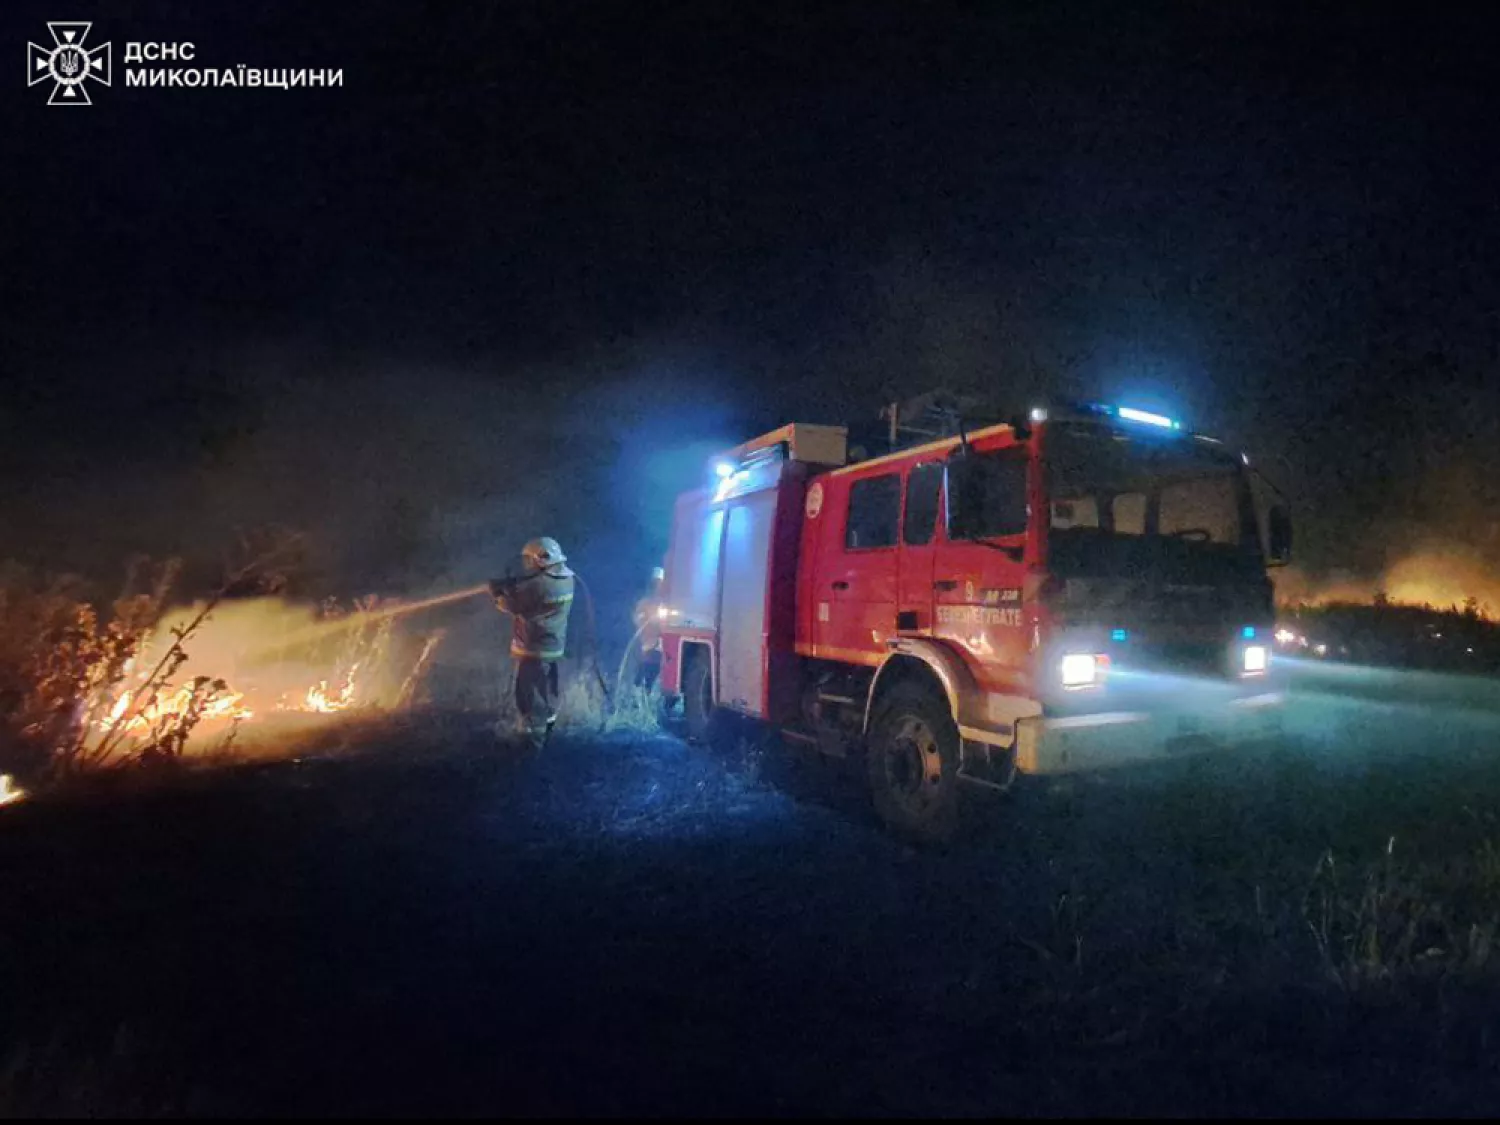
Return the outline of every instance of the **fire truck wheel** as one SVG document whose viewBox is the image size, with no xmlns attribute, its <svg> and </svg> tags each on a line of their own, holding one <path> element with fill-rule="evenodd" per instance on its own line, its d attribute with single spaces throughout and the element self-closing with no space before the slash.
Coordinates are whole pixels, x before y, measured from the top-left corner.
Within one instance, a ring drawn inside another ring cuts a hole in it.
<svg viewBox="0 0 1500 1125">
<path fill-rule="evenodd" d="M 712 690 L 710 661 L 700 652 L 690 660 L 684 674 L 683 691 L 683 713 L 688 740 L 701 743 L 707 738 L 715 707 Z"/>
<path fill-rule="evenodd" d="M 959 733 L 945 704 L 930 691 L 911 683 L 895 687 L 881 705 L 871 731 L 866 756 L 873 801 L 878 814 L 893 830 L 923 842 L 941 842 L 952 838 L 959 824 Z"/>
</svg>

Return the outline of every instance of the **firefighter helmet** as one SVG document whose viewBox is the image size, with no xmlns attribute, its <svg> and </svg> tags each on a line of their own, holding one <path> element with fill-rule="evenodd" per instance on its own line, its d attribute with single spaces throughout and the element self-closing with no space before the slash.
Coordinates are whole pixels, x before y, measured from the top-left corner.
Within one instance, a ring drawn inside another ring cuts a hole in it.
<svg viewBox="0 0 1500 1125">
<path fill-rule="evenodd" d="M 527 543 L 523 550 L 523 562 L 528 573 L 537 573 L 549 570 L 565 563 L 566 558 L 560 545 L 555 539 L 548 537 L 540 537 Z"/>
</svg>

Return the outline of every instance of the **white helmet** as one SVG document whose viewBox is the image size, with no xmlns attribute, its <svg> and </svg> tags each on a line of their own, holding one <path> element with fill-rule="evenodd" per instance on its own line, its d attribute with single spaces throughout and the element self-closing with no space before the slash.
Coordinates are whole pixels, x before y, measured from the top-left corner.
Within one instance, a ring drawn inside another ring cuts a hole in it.
<svg viewBox="0 0 1500 1125">
<path fill-rule="evenodd" d="M 559 543 L 555 539 L 548 537 L 539 537 L 527 543 L 522 552 L 524 566 L 528 573 L 537 573 L 549 570 L 565 563 L 566 558 Z"/>
</svg>

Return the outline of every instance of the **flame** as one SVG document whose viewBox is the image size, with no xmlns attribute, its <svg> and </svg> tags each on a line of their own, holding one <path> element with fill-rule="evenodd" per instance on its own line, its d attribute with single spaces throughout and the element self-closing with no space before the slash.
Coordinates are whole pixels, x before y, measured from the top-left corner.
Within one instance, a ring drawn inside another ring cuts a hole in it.
<svg viewBox="0 0 1500 1125">
<path fill-rule="evenodd" d="M 332 713 L 347 709 L 354 703 L 355 679 L 359 666 L 358 662 L 349 669 L 343 688 L 336 693 L 330 694 L 327 680 L 320 681 L 318 685 L 308 689 L 303 702 L 306 710 L 324 713 Z"/>
<path fill-rule="evenodd" d="M 0 806 L 2 806 L 20 801 L 25 798 L 25 791 L 15 786 L 12 776 L 8 774 L 0 774 Z"/>
<path fill-rule="evenodd" d="M 98 699 L 91 726 L 103 738 L 112 733 L 148 737 L 197 705 L 199 725 L 207 735 L 266 714 L 326 716 L 368 707 L 383 708 L 407 704 L 442 632 L 429 635 L 405 679 L 394 677 L 387 645 L 392 621 L 402 615 L 470 597 L 488 587 L 476 587 L 414 603 L 378 608 L 373 598 L 357 604 L 354 613 L 323 617 L 315 607 L 270 598 L 219 606 L 183 646 L 189 654 L 185 672 L 215 673 L 216 690 L 203 702 L 203 675 L 192 676 L 181 686 L 169 685 L 148 700 L 145 680 L 162 666 L 148 655 L 176 642 L 176 630 L 199 614 L 201 605 L 180 608 L 159 623 L 149 639 L 124 667 L 125 680 L 110 686 Z"/>
<path fill-rule="evenodd" d="M 101 730 L 108 730 L 122 724 L 126 731 L 149 730 L 160 722 L 182 714 L 192 702 L 194 692 L 191 685 L 184 685 L 168 696 L 154 699 L 136 711 L 132 712 L 134 693 L 128 690 L 121 693 L 105 717 L 96 724 Z M 202 707 L 201 721 L 241 721 L 253 718 L 255 712 L 243 704 L 244 693 L 230 691 L 216 697 Z"/>
</svg>

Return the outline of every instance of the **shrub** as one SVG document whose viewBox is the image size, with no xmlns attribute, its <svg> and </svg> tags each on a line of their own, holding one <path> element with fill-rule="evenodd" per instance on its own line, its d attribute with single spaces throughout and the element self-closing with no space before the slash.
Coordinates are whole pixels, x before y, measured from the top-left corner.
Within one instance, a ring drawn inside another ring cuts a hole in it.
<svg viewBox="0 0 1500 1125">
<path fill-rule="evenodd" d="M 206 716 L 231 709 L 237 698 L 223 679 L 199 674 L 180 684 L 175 680 L 187 658 L 186 647 L 229 591 L 269 575 L 294 540 L 285 537 L 230 573 L 221 588 L 182 622 L 157 635 L 179 567 L 175 560 L 153 565 L 143 558 L 131 562 L 121 596 L 104 607 L 94 605 L 83 582 L 71 576 L 41 578 L 11 563 L 0 570 L 0 773 L 11 773 L 29 782 L 56 782 L 104 767 L 172 764 L 181 758 L 191 735 Z"/>
</svg>

